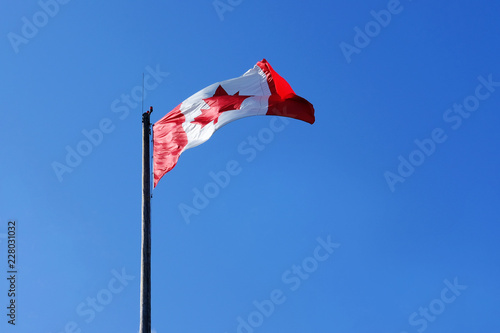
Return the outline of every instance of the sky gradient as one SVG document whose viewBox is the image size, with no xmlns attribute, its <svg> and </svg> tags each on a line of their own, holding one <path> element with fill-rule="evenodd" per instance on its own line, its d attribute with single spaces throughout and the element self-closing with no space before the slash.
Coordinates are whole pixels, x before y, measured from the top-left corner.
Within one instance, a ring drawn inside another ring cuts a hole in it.
<svg viewBox="0 0 500 333">
<path fill-rule="evenodd" d="M 146 80 L 144 109 L 153 106 L 153 123 L 197 91 L 213 83 L 240 76 L 264 57 L 295 91 L 315 106 L 316 124 L 273 117 L 252 117 L 238 120 L 216 132 L 209 141 L 182 154 L 176 167 L 162 179 L 152 194 L 152 326 L 157 333 L 204 332 L 229 333 L 304 332 L 494 332 L 500 329 L 495 313 L 499 300 L 500 130 L 499 2 L 492 1 L 434 1 L 414 0 L 326 1 L 200 0 L 171 2 L 42 0 L 17 2 L 9 0 L 0 3 L 1 115 L 0 249 L 2 281 L 0 285 L 0 331 L 21 333 L 138 332 L 139 324 L 141 201 L 141 97 L 143 72 Z M 16 219 L 17 270 L 16 326 L 8 325 L 7 223 Z M 231 171 L 228 183 L 217 185 L 216 176 Z M 181 207 L 191 206 L 198 212 L 187 217 L 181 213 Z"/>
</svg>

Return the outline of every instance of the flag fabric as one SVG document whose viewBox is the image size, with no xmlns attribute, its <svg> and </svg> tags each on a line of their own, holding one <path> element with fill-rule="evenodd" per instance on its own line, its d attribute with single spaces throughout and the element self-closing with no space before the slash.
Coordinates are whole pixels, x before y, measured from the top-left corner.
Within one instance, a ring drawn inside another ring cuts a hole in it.
<svg viewBox="0 0 500 333">
<path fill-rule="evenodd" d="M 213 133 L 228 123 L 244 117 L 259 115 L 270 115 L 283 116 L 298 119 L 312 124 L 315 120 L 313 105 L 306 100 L 296 95 L 286 80 L 276 73 L 267 61 L 264 59 L 240 77 L 212 84 L 193 95 L 184 101 L 153 125 L 153 150 L 154 188 L 163 176 L 175 166 L 181 153 L 187 149 L 194 147 L 208 140 Z"/>
</svg>

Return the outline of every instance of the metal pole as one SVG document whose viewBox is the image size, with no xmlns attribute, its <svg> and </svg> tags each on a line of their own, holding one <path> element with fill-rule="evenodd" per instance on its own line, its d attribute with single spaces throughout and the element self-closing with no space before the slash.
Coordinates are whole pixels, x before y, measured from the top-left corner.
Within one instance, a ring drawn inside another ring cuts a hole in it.
<svg viewBox="0 0 500 333">
<path fill-rule="evenodd" d="M 150 184 L 150 115 L 153 110 L 150 106 L 150 110 L 142 114 L 143 131 L 142 129 L 143 139 L 142 149 L 143 153 L 142 176 L 142 238 L 141 261 L 141 280 L 140 303 L 140 333 L 151 333 L 151 208 L 150 201 L 151 199 Z"/>
</svg>

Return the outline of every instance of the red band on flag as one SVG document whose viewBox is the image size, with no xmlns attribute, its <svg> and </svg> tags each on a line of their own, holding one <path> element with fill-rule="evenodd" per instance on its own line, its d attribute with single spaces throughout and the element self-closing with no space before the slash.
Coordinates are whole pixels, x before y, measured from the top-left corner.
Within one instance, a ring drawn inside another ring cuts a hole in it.
<svg viewBox="0 0 500 333">
<path fill-rule="evenodd" d="M 271 92 L 268 109 L 266 115 L 272 115 L 283 116 L 292 118 L 302 120 L 311 124 L 315 123 L 314 109 L 313 105 L 303 98 L 299 96 L 297 96 L 287 81 L 278 74 L 264 58 L 262 61 L 257 63 L 258 65 L 266 75 L 268 84 Z"/>
<path fill-rule="evenodd" d="M 155 123 L 153 128 L 154 138 L 153 144 L 154 152 L 154 186 L 155 188 L 160 178 L 174 167 L 177 163 L 179 157 L 188 142 L 187 135 L 182 126 L 185 121 L 185 116 L 181 113 L 180 108 L 181 105 L 178 106 L 157 122 Z"/>
</svg>

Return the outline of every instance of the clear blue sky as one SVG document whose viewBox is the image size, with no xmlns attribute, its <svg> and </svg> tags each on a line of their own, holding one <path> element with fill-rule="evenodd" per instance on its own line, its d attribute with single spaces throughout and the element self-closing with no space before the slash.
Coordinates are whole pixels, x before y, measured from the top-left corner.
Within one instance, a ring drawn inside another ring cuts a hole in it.
<svg viewBox="0 0 500 333">
<path fill-rule="evenodd" d="M 0 6 L 1 113 L 0 124 L 0 255 L 1 261 L 0 304 L 0 332 L 138 332 L 139 324 L 140 232 L 141 214 L 141 106 L 139 101 L 143 71 L 148 83 L 145 107 L 153 104 L 155 122 L 189 96 L 210 84 L 241 75 L 264 57 L 316 110 L 315 125 L 292 120 L 269 138 L 271 117 L 253 117 L 234 122 L 217 132 L 207 143 L 183 153 L 176 168 L 160 181 L 152 202 L 152 287 L 153 327 L 157 333 L 196 332 L 232 333 L 305 332 L 499 332 L 498 316 L 499 285 L 500 130 L 499 2 L 493 1 L 286 1 L 240 0 L 156 2 L 150 1 L 29 1 L 3 1 Z M 17 220 L 16 328 L 7 323 L 7 221 Z M 240 167 L 227 186 L 214 188 L 211 173 L 224 171 L 231 160 Z M 260 150 L 244 154 L 237 147 L 260 135 Z M 199 208 L 187 224 L 178 207 L 183 204 Z M 195 194 L 207 187 L 216 192 L 204 203 Z"/>
</svg>

